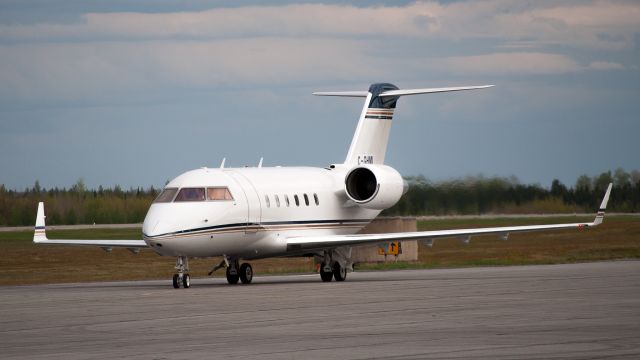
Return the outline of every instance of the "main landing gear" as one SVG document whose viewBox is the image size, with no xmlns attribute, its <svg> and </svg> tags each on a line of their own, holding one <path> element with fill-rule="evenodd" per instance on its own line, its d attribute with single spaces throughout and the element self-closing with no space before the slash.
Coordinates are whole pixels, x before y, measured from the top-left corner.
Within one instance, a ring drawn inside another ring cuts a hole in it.
<svg viewBox="0 0 640 360">
<path fill-rule="evenodd" d="M 347 270 L 346 259 L 345 255 L 340 253 L 337 251 L 324 251 L 322 262 L 320 266 L 320 277 L 323 282 L 330 282 L 334 279 L 339 282 L 346 280 L 347 274 Z"/>
<path fill-rule="evenodd" d="M 214 267 L 209 273 L 210 275 L 217 270 L 223 267 L 226 267 L 226 277 L 229 284 L 236 284 L 240 281 L 244 284 L 248 284 L 252 282 L 253 275 L 253 271 L 252 266 L 248 263 L 239 264 L 239 258 L 232 258 L 224 256 L 222 262 Z"/>
<path fill-rule="evenodd" d="M 189 269 L 188 268 L 188 258 L 185 256 L 178 256 L 176 259 L 176 264 L 175 268 L 177 271 L 177 273 L 173 275 L 173 287 L 177 289 L 181 287 L 186 288 L 190 288 L 190 276 L 188 273 Z"/>
</svg>

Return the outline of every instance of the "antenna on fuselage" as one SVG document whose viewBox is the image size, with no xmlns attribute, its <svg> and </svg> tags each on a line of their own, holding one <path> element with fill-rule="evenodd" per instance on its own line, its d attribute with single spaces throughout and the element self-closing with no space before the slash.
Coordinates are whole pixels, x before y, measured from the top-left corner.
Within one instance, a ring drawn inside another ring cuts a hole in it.
<svg viewBox="0 0 640 360">
<path fill-rule="evenodd" d="M 220 165 L 220 169 L 224 169 L 226 160 L 226 156 L 225 158 L 223 158 L 221 163 Z"/>
<path fill-rule="evenodd" d="M 261 157 L 259 161 L 258 168 L 261 168 L 263 163 L 263 157 Z"/>
</svg>

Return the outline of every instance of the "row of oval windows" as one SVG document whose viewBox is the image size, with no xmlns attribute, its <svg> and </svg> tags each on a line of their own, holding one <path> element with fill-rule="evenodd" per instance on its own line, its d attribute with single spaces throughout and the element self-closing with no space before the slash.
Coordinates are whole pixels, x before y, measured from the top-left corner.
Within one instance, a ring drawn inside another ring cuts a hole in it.
<svg viewBox="0 0 640 360">
<path fill-rule="evenodd" d="M 271 208 L 271 203 L 269 195 L 264 195 L 265 203 L 267 208 Z M 281 207 L 280 197 L 276 194 L 277 195 L 273 195 L 276 207 Z M 305 192 L 303 195 L 304 202 L 306 206 L 310 206 L 310 200 L 308 195 Z M 286 207 L 290 207 L 291 205 L 289 198 L 287 194 L 283 195 L 284 199 L 284 203 Z M 300 206 L 301 203 L 298 195 L 296 193 L 293 197 L 296 206 Z M 319 200 L 318 195 L 314 192 L 313 197 L 316 206 L 319 206 Z"/>
</svg>

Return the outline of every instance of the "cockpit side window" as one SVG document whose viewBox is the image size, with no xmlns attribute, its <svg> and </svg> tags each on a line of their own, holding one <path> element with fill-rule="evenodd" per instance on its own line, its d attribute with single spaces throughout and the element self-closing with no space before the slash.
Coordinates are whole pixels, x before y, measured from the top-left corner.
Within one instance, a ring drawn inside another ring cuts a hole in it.
<svg viewBox="0 0 640 360">
<path fill-rule="evenodd" d="M 210 200 L 233 200 L 233 196 L 232 195 L 227 187 L 210 187 L 212 188 L 207 188 L 207 199 Z"/>
<path fill-rule="evenodd" d="M 174 197 L 178 190 L 177 188 L 165 188 L 157 197 L 154 201 L 154 203 L 167 203 L 172 201 Z"/>
<path fill-rule="evenodd" d="M 177 202 L 202 201 L 206 200 L 205 199 L 205 188 L 182 188 L 179 192 L 174 201 Z"/>
</svg>

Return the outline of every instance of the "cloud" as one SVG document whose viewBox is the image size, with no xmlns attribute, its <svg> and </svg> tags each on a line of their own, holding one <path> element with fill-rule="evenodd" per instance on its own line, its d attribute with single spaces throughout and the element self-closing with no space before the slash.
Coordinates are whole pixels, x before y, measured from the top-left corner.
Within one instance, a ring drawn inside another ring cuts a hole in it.
<svg viewBox="0 0 640 360">
<path fill-rule="evenodd" d="M 91 103 L 98 99 L 126 99 L 132 94 L 144 97 L 163 91 L 173 92 L 177 90 L 220 89 L 239 85 L 246 86 L 276 83 L 280 86 L 304 81 L 323 82 L 329 79 L 347 79 L 368 78 L 375 70 L 370 62 L 365 62 L 360 44 L 351 40 L 254 38 L 245 39 L 206 41 L 158 41 L 139 43 L 116 42 L 56 44 L 33 44 L 18 46 L 0 46 L 0 100 L 6 106 L 14 103 L 51 101 L 56 102 Z"/>
<path fill-rule="evenodd" d="M 543 53 L 518 52 L 516 53 L 497 53 L 481 55 L 453 57 L 441 60 L 441 65 L 453 73 L 472 74 L 498 74 L 521 75 L 559 74 L 563 73 L 580 71 L 583 68 L 576 62 L 567 56 L 563 55 Z"/>
<path fill-rule="evenodd" d="M 625 67 L 619 63 L 603 61 L 596 61 L 591 63 L 586 67 L 586 68 L 590 70 L 621 70 L 625 69 Z"/>
<path fill-rule="evenodd" d="M 636 17 L 640 3 L 595 2 L 572 5 L 549 3 L 531 5 L 511 0 L 445 2 L 418 2 L 400 6 L 379 6 L 361 7 L 345 5 L 299 4 L 276 6 L 245 6 L 194 11 L 161 13 L 115 12 L 82 14 L 80 22 L 71 23 L 3 24 L 0 28 L 0 104 L 6 107 L 50 103 L 95 104 L 153 98 L 186 90 L 220 89 L 237 85 L 262 86 L 272 83 L 287 84 L 342 82 L 367 82 L 380 79 L 414 79 L 417 73 L 433 77 L 457 75 L 495 75 L 518 76 L 626 69 L 624 65 L 610 60 L 607 51 L 629 49 L 639 31 L 640 16 Z M 598 48 L 598 54 L 588 54 L 589 50 L 573 51 L 574 47 Z M 495 53 L 477 54 L 497 49 Z"/>
<path fill-rule="evenodd" d="M 418 3 L 403 7 L 375 7 L 361 8 L 353 6 L 310 4 L 301 5 L 297 4 L 281 6 L 254 6 L 227 8 L 220 8 L 196 12 L 146 13 L 123 12 L 119 13 L 91 13 L 82 15 L 80 22 L 72 24 L 41 24 L 0 26 L 0 38 L 24 40 L 31 39 L 91 39 L 96 38 L 117 39 L 122 38 L 131 39 L 202 38 L 249 37 L 264 36 L 323 36 L 394 35 L 400 36 L 419 35 L 435 31 L 438 26 L 435 17 L 440 5 L 433 3 Z"/>
<path fill-rule="evenodd" d="M 136 41 L 154 39 L 211 39 L 253 37 L 352 37 L 357 36 L 414 37 L 440 39 L 466 39 L 491 38 L 513 43 L 524 41 L 541 45 L 558 44 L 565 46 L 622 49 L 634 46 L 634 38 L 640 31 L 640 4 L 632 2 L 616 2 L 600 1 L 570 5 L 550 3 L 537 3 L 530 5 L 514 0 L 495 0 L 491 1 L 467 1 L 448 3 L 418 2 L 402 6 L 384 6 L 362 7 L 347 5 L 295 4 L 280 6 L 253 6 L 211 9 L 202 11 L 161 13 L 121 12 L 83 14 L 80 22 L 69 24 L 44 23 L 27 25 L 0 25 L 0 39 L 7 41 L 90 41 L 98 39 Z"/>
<path fill-rule="evenodd" d="M 595 61 L 585 66 L 581 65 L 572 58 L 566 55 L 549 53 L 527 52 L 507 52 L 478 55 L 451 57 L 441 59 L 434 62 L 434 67 L 456 74 L 517 75 L 548 75 L 597 70 L 621 70 L 626 67 L 618 63 L 605 61 Z"/>
</svg>

